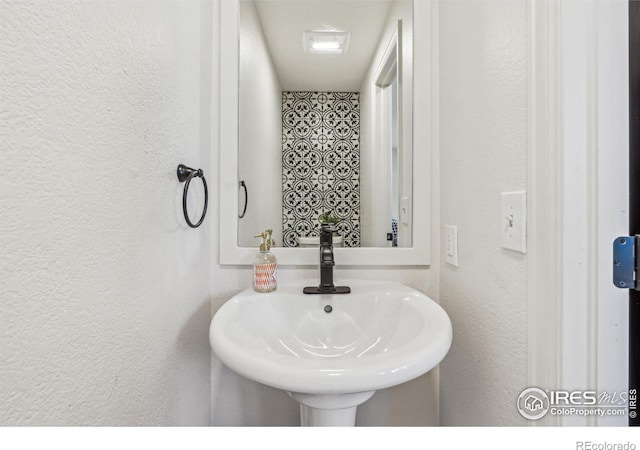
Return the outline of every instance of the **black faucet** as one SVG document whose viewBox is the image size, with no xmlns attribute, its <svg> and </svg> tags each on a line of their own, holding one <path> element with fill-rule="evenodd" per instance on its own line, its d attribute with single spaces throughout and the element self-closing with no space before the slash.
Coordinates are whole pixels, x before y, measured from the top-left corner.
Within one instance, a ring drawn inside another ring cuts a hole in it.
<svg viewBox="0 0 640 450">
<path fill-rule="evenodd" d="M 303 293 L 308 294 L 343 294 L 350 293 L 350 288 L 346 286 L 335 286 L 333 282 L 333 269 L 335 265 L 332 242 L 333 230 L 329 224 L 322 224 L 320 235 L 320 282 L 319 286 L 311 286 L 303 288 Z"/>
</svg>

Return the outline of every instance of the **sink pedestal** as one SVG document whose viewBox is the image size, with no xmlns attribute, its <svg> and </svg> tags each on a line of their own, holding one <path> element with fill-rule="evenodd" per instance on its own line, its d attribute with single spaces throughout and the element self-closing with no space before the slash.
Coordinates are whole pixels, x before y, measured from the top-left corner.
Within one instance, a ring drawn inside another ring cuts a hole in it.
<svg viewBox="0 0 640 450">
<path fill-rule="evenodd" d="M 357 406 L 363 403 L 372 397 L 375 391 L 364 392 L 345 394 L 311 394 L 288 392 L 289 396 L 300 403 L 300 408 L 301 426 L 354 426 L 356 416 Z"/>
</svg>

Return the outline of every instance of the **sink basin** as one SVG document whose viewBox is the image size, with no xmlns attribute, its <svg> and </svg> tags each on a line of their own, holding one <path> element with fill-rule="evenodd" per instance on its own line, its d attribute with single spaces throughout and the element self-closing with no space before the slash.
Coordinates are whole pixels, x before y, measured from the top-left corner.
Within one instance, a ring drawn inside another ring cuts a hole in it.
<svg viewBox="0 0 640 450">
<path fill-rule="evenodd" d="M 246 378 L 286 391 L 301 404 L 302 425 L 353 425 L 356 406 L 371 397 L 376 390 L 403 383 L 430 371 L 444 358 L 452 343 L 452 329 L 449 317 L 439 305 L 423 294 L 399 283 L 378 281 L 340 280 L 340 284 L 351 286 L 351 293 L 346 295 L 304 295 L 301 288 L 318 282 L 310 280 L 287 284 L 280 284 L 277 291 L 268 294 L 256 293 L 251 289 L 241 292 L 222 306 L 214 316 L 210 329 L 210 341 L 214 352 L 227 367 Z"/>
</svg>

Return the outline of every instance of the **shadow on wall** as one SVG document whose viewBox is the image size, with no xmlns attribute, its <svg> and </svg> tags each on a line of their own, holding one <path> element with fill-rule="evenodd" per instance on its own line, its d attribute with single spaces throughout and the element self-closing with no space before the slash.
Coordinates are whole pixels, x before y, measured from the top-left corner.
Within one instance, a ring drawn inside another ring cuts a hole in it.
<svg viewBox="0 0 640 450">
<path fill-rule="evenodd" d="M 171 423 L 178 426 L 206 426 L 210 424 L 201 422 L 202 418 L 209 417 L 210 405 L 202 401 L 203 397 L 210 394 L 210 371 L 211 351 L 208 338 L 208 332 L 211 319 L 210 298 L 204 298 L 186 321 L 180 330 L 176 340 L 175 353 L 180 356 L 180 363 L 176 367 L 176 374 L 177 382 L 176 389 L 169 393 L 170 397 L 169 401 L 170 405 L 169 411 L 182 411 L 178 416 L 172 419 Z M 193 389 L 195 379 L 199 386 L 207 386 L 209 390 L 205 391 Z"/>
<path fill-rule="evenodd" d="M 218 361 L 219 366 L 216 374 L 213 379 L 217 381 L 212 388 L 213 392 L 212 425 L 217 426 L 299 426 L 300 422 L 298 403 L 291 399 L 285 391 L 260 384 L 239 376 L 225 367 Z"/>
</svg>

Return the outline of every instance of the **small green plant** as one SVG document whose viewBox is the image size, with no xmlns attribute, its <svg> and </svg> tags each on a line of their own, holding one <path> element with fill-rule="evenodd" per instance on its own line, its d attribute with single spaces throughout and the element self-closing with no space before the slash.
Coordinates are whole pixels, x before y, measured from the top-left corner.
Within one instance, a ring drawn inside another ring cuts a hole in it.
<svg viewBox="0 0 640 450">
<path fill-rule="evenodd" d="M 340 219 L 330 214 L 332 213 L 328 211 L 319 216 L 318 219 L 320 223 L 323 223 L 336 224 L 340 222 Z"/>
</svg>

